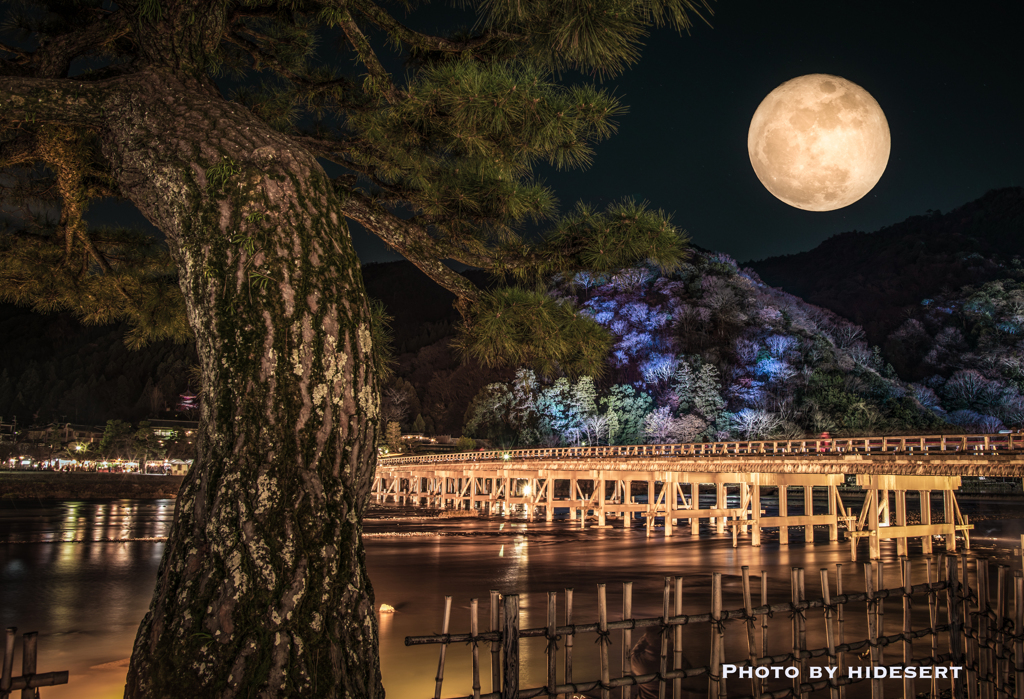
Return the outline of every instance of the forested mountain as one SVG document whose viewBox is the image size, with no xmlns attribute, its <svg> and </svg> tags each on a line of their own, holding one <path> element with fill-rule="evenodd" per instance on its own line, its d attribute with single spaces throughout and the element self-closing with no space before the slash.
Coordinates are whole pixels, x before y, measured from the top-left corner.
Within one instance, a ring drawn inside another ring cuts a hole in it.
<svg viewBox="0 0 1024 699">
<path fill-rule="evenodd" d="M 1024 187 L 997 189 L 946 214 L 933 211 L 871 233 L 851 232 L 835 235 L 810 251 L 747 263 L 767 283 L 837 313 L 863 327 L 870 343 L 882 345 L 889 334 L 920 307 L 921 300 L 954 292 L 966 284 L 977 285 L 1002 278 L 1024 278 Z"/>
<path fill-rule="evenodd" d="M 554 292 L 608 329 L 614 341 L 605 376 L 593 378 L 540 377 L 523 368 L 511 382 L 490 384 L 477 396 L 467 415 L 466 432 L 504 445 L 527 444 L 630 443 L 800 436 L 828 431 L 843 433 L 908 432 L 941 429 L 944 423 L 934 410 L 922 404 L 879 355 L 864 342 L 862 329 L 833 313 L 763 283 L 754 271 L 740 269 L 727 255 L 697 252 L 689 263 L 668 275 L 643 266 L 603 277 L 582 275 L 556 281 Z"/>
</svg>

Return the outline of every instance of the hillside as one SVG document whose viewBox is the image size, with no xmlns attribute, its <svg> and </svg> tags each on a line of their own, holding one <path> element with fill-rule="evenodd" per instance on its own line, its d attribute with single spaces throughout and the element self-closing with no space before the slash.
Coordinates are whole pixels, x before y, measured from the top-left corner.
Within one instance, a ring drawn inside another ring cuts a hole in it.
<svg viewBox="0 0 1024 699">
<path fill-rule="evenodd" d="M 832 236 L 811 251 L 746 263 L 769 285 L 779 287 L 815 305 L 822 306 L 864 327 L 869 343 L 882 345 L 886 337 L 920 306 L 921 300 L 952 292 L 967 284 L 976 285 L 1003 278 L 1024 278 L 1021 259 L 1024 254 L 1024 188 L 1015 187 L 991 191 L 979 199 L 945 214 L 937 212 L 916 216 L 873 233 L 850 232 Z"/>
<path fill-rule="evenodd" d="M 737 438 L 796 437 L 828 431 L 840 434 L 886 433 L 942 430 L 944 423 L 936 412 L 921 404 L 910 390 L 863 340 L 863 331 L 835 314 L 763 283 L 755 272 L 741 269 L 727 255 L 696 252 L 690 262 L 667 276 L 644 266 L 601 277 L 583 275 L 556 281 L 553 294 L 576 305 L 609 331 L 614 341 L 604 376 L 593 378 L 540 377 L 522 368 L 511 382 L 489 384 L 477 396 L 467 415 L 466 433 L 509 446 L 521 444 L 633 443 Z"/>
</svg>

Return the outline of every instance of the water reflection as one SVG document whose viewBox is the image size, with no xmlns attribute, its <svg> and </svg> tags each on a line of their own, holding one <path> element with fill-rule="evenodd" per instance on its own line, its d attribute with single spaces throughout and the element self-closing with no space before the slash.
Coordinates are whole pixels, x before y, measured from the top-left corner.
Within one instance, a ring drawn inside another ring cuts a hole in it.
<svg viewBox="0 0 1024 699">
<path fill-rule="evenodd" d="M 558 591 L 558 620 L 564 619 L 564 588 L 574 588 L 576 623 L 596 622 L 596 583 L 608 583 L 609 619 L 620 618 L 622 581 L 634 581 L 634 616 L 660 616 L 663 576 L 684 575 L 684 613 L 707 611 L 712 571 L 724 572 L 725 608 L 742 607 L 740 566 L 750 566 L 757 605 L 762 571 L 767 577 L 770 602 L 788 601 L 790 568 L 805 567 L 808 596 L 819 596 L 818 569 L 828 568 L 835 593 L 836 564 L 841 562 L 845 590 L 863 590 L 863 566 L 849 563 L 848 544 L 829 544 L 823 531 L 815 544 L 801 543 L 795 533 L 788 548 L 769 541 L 760 549 L 732 548 L 730 535 L 675 536 L 646 538 L 643 529 L 579 529 L 579 522 L 531 523 L 513 520 L 425 520 L 412 513 L 392 513 L 366 522 L 367 533 L 438 533 L 446 536 L 367 537 L 367 561 L 377 603 L 394 605 L 396 613 L 380 615 L 381 666 L 388 699 L 417 699 L 432 695 L 439 647 L 405 647 L 404 637 L 441 631 L 444 595 L 453 596 L 451 631 L 468 632 L 470 599 L 479 598 L 480 629 L 489 629 L 491 590 L 519 593 L 524 628 L 546 623 L 546 591 Z M 166 536 L 173 514 L 173 500 L 0 504 L 0 625 L 40 631 L 41 671 L 70 670 L 70 685 L 43 690 L 46 699 L 106 699 L 120 697 L 135 631 L 148 606 L 164 543 L 147 539 Z M 463 696 L 471 692 L 471 652 L 460 643 L 448 649 L 443 696 Z M 996 547 L 1008 556 L 1011 536 L 1021 534 L 1021 519 L 979 522 L 975 547 L 991 557 Z M 544 684 L 544 639 L 527 639 L 523 644 L 524 687 Z M 586 635 L 577 641 L 574 663 L 576 679 L 597 678 L 597 646 Z M 684 636 L 684 651 L 697 665 L 706 663 L 710 639 L 703 628 Z M 769 652 L 789 652 L 789 619 L 777 618 L 770 623 Z M 727 634 L 727 659 L 746 656 L 745 636 Z M 847 639 L 864 634 L 863 608 L 848 616 Z M 480 648 L 482 690 L 490 691 L 489 647 Z M 886 629 L 893 634 L 901 620 L 899 604 L 887 607 Z M 616 632 L 610 654 L 613 672 L 621 669 L 621 638 Z M 915 584 L 925 578 L 919 547 L 913 548 Z M 884 568 L 885 582 L 894 587 L 900 576 L 895 562 Z M 809 643 L 820 644 L 815 625 L 808 625 Z M 927 615 L 927 604 L 914 607 L 914 615 Z M 895 561 L 893 544 L 884 554 Z"/>
</svg>

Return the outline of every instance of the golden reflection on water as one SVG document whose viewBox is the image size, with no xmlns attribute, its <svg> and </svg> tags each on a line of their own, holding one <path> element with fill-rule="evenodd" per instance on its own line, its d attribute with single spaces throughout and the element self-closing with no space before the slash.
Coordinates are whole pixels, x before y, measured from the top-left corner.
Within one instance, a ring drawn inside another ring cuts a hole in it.
<svg viewBox="0 0 1024 699">
<path fill-rule="evenodd" d="M 596 583 L 608 584 L 609 619 L 620 618 L 622 581 L 634 581 L 634 616 L 660 616 L 662 580 L 667 574 L 684 576 L 684 613 L 708 611 L 711 571 L 724 572 L 725 607 L 741 607 L 740 566 L 749 565 L 756 599 L 762 570 L 768 573 L 770 602 L 789 600 L 789 568 L 800 565 L 807 570 L 808 596 L 818 596 L 817 571 L 842 562 L 846 591 L 863 589 L 863 566 L 850 563 L 848 544 L 802 544 L 797 536 L 787 548 L 769 542 L 760 549 L 731 547 L 731 535 L 647 537 L 642 529 L 579 530 L 577 522 L 531 523 L 513 520 L 414 521 L 398 524 L 368 520 L 367 531 L 440 531 L 461 536 L 366 538 L 367 563 L 377 605 L 392 604 L 396 613 L 378 615 L 382 675 L 388 699 L 419 699 L 432 696 L 440 646 L 405 647 L 404 637 L 441 632 L 444 595 L 453 596 L 451 633 L 467 633 L 471 598 L 478 598 L 480 630 L 490 629 L 490 590 L 520 594 L 521 628 L 546 625 L 546 591 L 558 591 L 557 620 L 564 624 L 565 587 L 574 588 L 574 622 L 596 622 Z M 121 696 L 136 629 L 149 604 L 164 543 L 136 539 L 165 535 L 173 513 L 173 502 L 149 503 L 124 501 L 119 503 L 63 503 L 16 514 L 0 508 L 2 540 L 14 538 L 11 529 L 37 543 L 25 545 L 0 544 L 0 616 L 5 623 L 40 632 L 40 671 L 70 670 L 70 685 L 43 689 L 45 699 L 112 699 Z M 464 696 L 472 692 L 470 646 L 455 644 L 448 647 L 442 696 Z M 524 687 L 544 685 L 545 639 L 524 639 L 521 651 Z M 576 680 L 598 677 L 597 648 L 591 635 L 576 639 L 574 658 Z M 706 664 L 710 641 L 703 626 L 684 636 L 684 652 L 697 664 Z M 790 641 L 788 619 L 772 621 L 770 650 L 784 654 Z M 726 658 L 746 657 L 744 633 L 727 635 Z M 480 644 L 482 691 L 491 691 L 489 643 Z M 621 668 L 621 635 L 616 631 L 610 651 L 613 674 Z M 846 638 L 863 633 L 863 614 L 850 614 Z M 900 576 L 893 562 L 884 570 L 891 587 Z M 923 581 L 924 564 L 915 562 L 914 582 Z M 888 629 L 895 632 L 899 611 L 893 607 Z M 809 644 L 821 642 L 809 628 Z M 104 538 L 135 538 L 131 541 L 99 541 Z M 895 561 L 894 550 L 884 550 L 888 560 Z"/>
</svg>

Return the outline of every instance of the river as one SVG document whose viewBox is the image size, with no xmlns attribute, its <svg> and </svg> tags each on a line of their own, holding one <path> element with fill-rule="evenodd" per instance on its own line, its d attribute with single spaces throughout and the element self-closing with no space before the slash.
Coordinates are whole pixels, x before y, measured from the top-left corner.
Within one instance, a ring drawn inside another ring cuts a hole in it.
<svg viewBox="0 0 1024 699">
<path fill-rule="evenodd" d="M 836 564 L 842 562 L 846 591 L 863 589 L 863 566 L 849 563 L 849 544 L 829 544 L 824 529 L 808 545 L 796 529 L 787 548 L 770 539 L 758 550 L 743 544 L 734 549 L 729 535 L 715 535 L 705 527 L 699 540 L 683 534 L 666 540 L 659 531 L 648 539 L 641 527 L 580 530 L 577 522 L 529 523 L 522 520 L 478 519 L 427 520 L 408 510 L 389 510 L 367 518 L 367 562 L 377 601 L 395 606 L 396 613 L 380 615 L 381 671 L 389 699 L 422 699 L 433 695 L 439 646 L 405 647 L 404 637 L 441 631 L 444 595 L 453 595 L 452 632 L 468 632 L 469 598 L 480 597 L 481 628 L 487 630 L 489 589 L 520 593 L 524 628 L 544 625 L 546 591 L 558 591 L 558 616 L 563 617 L 563 588 L 574 587 L 577 623 L 596 621 L 596 583 L 608 583 L 610 619 L 619 618 L 622 581 L 634 581 L 634 616 L 659 616 L 663 576 L 684 575 L 685 613 L 709 611 L 711 572 L 725 573 L 725 608 L 741 607 L 739 568 L 746 564 L 754 577 L 767 572 L 770 603 L 788 601 L 790 568 L 805 567 L 808 596 L 819 596 L 818 569 L 829 568 L 834 587 Z M 120 696 L 137 625 L 148 607 L 173 510 L 174 501 L 4 502 L 0 507 L 0 625 L 39 631 L 40 671 L 70 670 L 70 684 L 41 690 L 44 699 L 109 699 Z M 975 533 L 973 552 L 1019 567 L 1011 555 L 1024 521 L 1009 517 L 982 522 Z M 471 694 L 469 648 L 458 643 L 448 649 L 443 697 Z M 543 685 L 543 639 L 532 639 L 523 643 L 524 687 Z M 574 664 L 577 679 L 597 678 L 597 648 L 589 635 L 577 640 Z M 710 637 L 706 625 L 686 633 L 683 649 L 695 665 L 706 664 Z M 770 651 L 788 651 L 790 621 L 776 617 L 771 623 Z M 738 629 L 727 635 L 726 658 L 742 659 L 746 654 L 745 635 Z M 847 622 L 847 638 L 864 636 L 863 608 Z M 915 561 L 914 582 L 924 581 L 924 565 L 919 548 L 911 547 Z M 887 608 L 888 632 L 894 633 L 900 618 L 898 605 Z M 481 648 L 483 691 L 489 691 L 487 645 Z M 615 632 L 611 652 L 613 671 L 619 669 L 621 640 Z M 884 571 L 889 588 L 897 586 L 898 567 L 888 563 Z M 820 644 L 824 639 L 809 626 L 809 644 Z M 888 561 L 895 559 L 894 545 L 882 548 Z"/>
</svg>

